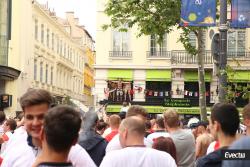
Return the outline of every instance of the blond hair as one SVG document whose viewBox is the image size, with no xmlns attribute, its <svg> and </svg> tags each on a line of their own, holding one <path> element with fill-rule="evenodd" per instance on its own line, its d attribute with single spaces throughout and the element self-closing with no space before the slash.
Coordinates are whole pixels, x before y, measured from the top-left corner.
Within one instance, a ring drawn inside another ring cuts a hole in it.
<svg viewBox="0 0 250 167">
<path fill-rule="evenodd" d="M 167 126 L 171 128 L 179 127 L 180 124 L 179 115 L 175 109 L 169 109 L 165 111 L 163 115 L 164 115 L 164 121 Z"/>
</svg>

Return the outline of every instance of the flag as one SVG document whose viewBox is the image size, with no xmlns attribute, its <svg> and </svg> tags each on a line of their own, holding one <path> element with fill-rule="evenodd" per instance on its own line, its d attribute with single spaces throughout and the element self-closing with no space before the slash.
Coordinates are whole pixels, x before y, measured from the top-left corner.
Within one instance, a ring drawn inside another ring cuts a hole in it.
<svg viewBox="0 0 250 167">
<path fill-rule="evenodd" d="M 182 0 L 181 11 L 181 20 L 180 25 L 183 26 L 215 26 L 216 24 L 216 0 Z"/>
<path fill-rule="evenodd" d="M 232 0 L 231 18 L 232 20 L 230 27 L 235 28 L 249 28 L 250 26 L 250 0 Z"/>
</svg>

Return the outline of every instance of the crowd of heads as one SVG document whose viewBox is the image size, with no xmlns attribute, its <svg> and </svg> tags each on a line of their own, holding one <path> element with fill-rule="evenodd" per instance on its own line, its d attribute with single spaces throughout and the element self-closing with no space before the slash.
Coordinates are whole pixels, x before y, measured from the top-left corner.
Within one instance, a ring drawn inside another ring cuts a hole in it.
<svg viewBox="0 0 250 167">
<path fill-rule="evenodd" d="M 139 105 L 131 105 L 125 113 L 108 115 L 106 121 L 96 115 L 88 111 L 82 118 L 80 113 L 71 107 L 62 105 L 56 106 L 53 105 L 53 100 L 49 92 L 39 89 L 31 89 L 20 98 L 20 104 L 24 114 L 20 114 L 16 119 L 7 119 L 4 113 L 0 111 L 0 124 L 3 125 L 3 133 L 9 132 L 14 133 L 15 129 L 24 124 L 28 134 L 42 143 L 43 148 L 46 148 L 57 153 L 63 152 L 68 154 L 71 147 L 78 142 L 79 132 L 85 133 L 88 129 L 92 131 L 102 138 L 106 139 L 106 143 L 110 142 L 115 135 L 119 135 L 119 140 L 122 148 L 130 147 L 131 143 L 142 143 L 153 133 L 155 136 L 152 141 L 152 148 L 158 150 L 168 153 L 175 160 L 176 164 L 180 166 L 194 164 L 197 159 L 206 155 L 209 146 L 214 141 L 222 143 L 228 138 L 234 140 L 240 124 L 240 119 L 239 112 L 234 104 L 230 104 L 220 103 L 213 106 L 209 117 L 209 121 L 199 121 L 187 126 L 182 123 L 188 121 L 181 121 L 178 112 L 174 109 L 168 109 L 161 115 L 153 119 L 149 119 L 147 110 L 143 107 Z M 250 103 L 243 110 L 242 115 L 244 124 L 250 129 Z M 184 142 L 195 151 L 185 154 L 182 153 L 188 150 L 183 150 L 183 141 L 178 141 L 181 135 L 188 139 Z M 191 163 L 183 162 L 183 155 L 186 159 L 190 158 Z M 124 102 L 123 107 L 128 107 Z M 228 146 L 232 143 L 225 143 Z M 192 154 L 197 155 L 192 157 Z M 189 144 L 186 141 L 190 142 Z"/>
</svg>

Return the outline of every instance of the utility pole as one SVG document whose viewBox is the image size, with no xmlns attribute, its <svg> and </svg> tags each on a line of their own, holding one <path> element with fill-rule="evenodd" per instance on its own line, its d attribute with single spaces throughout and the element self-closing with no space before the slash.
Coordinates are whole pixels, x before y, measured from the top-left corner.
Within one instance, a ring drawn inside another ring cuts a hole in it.
<svg viewBox="0 0 250 167">
<path fill-rule="evenodd" d="M 220 24 L 219 28 L 220 34 L 220 49 L 219 68 L 220 71 L 219 76 L 219 102 L 224 102 L 226 101 L 227 87 L 227 75 L 226 71 L 227 59 L 227 33 L 228 29 L 227 20 L 227 0 L 220 0 Z"/>
</svg>

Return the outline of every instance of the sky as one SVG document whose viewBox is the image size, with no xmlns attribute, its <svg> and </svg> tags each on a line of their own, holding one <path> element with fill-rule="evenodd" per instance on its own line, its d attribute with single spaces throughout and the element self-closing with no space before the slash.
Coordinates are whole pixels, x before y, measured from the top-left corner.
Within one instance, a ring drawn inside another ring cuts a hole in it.
<svg viewBox="0 0 250 167">
<path fill-rule="evenodd" d="M 79 19 L 79 23 L 80 25 L 84 25 L 86 29 L 91 35 L 94 39 L 95 41 L 96 31 L 96 0 L 36 0 L 40 3 L 45 4 L 48 2 L 48 5 L 51 10 L 55 10 L 57 16 L 62 17 L 60 18 L 65 18 L 65 12 L 70 11 L 74 11 L 75 15 L 75 17 L 78 17 Z"/>
</svg>

